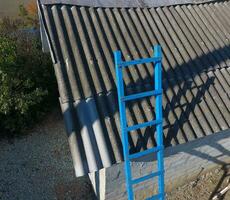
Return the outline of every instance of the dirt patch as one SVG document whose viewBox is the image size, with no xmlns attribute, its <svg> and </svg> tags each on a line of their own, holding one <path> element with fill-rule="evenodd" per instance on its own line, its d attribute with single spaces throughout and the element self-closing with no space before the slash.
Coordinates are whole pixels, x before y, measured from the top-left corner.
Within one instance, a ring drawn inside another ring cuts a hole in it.
<svg viewBox="0 0 230 200">
<path fill-rule="evenodd" d="M 206 174 L 201 176 L 197 177 L 197 179 L 176 189 L 170 193 L 167 194 L 167 199 L 170 200 L 212 200 L 212 199 L 218 192 L 224 188 L 229 184 L 228 181 L 230 177 L 230 166 L 225 166 L 212 170 Z M 229 191 L 224 195 L 218 200 L 230 200 L 230 191 Z"/>
<path fill-rule="evenodd" d="M 26 5 L 27 3 L 32 2 L 36 2 L 36 0 L 12 0 L 8 1 L 4 0 L 0 0 L 0 18 L 3 17 L 7 17 L 5 16 L 12 17 L 18 17 L 19 11 L 19 5 L 24 4 Z"/>
<path fill-rule="evenodd" d="M 93 193 L 92 189 L 91 184 L 89 181 L 84 178 L 80 178 L 76 181 L 73 181 L 66 184 L 59 184 L 55 186 L 55 190 L 57 199 L 60 200 L 67 200 L 65 199 L 74 200 L 90 200 L 95 199 L 94 193 Z"/>
</svg>

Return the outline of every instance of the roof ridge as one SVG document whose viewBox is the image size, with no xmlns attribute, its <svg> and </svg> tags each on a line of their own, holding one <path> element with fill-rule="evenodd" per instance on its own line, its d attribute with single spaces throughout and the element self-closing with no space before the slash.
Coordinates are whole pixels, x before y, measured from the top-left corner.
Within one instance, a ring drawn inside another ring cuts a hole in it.
<svg viewBox="0 0 230 200">
<path fill-rule="evenodd" d="M 111 8 L 115 7 L 119 8 L 129 8 L 134 7 L 132 8 L 139 7 L 158 7 L 178 5 L 193 4 L 202 4 L 212 2 L 222 2 L 227 0 L 157 0 L 153 1 L 149 0 L 120 0 L 119 3 L 115 1 L 111 0 L 39 0 L 40 5 L 41 4 L 65 4 L 81 6 L 92 7 L 104 7 Z"/>
</svg>

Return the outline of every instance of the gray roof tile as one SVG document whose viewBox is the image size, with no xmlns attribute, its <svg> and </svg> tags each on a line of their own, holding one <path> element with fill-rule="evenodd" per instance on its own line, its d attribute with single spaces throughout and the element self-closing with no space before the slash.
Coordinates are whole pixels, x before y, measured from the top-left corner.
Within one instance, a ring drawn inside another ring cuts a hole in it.
<svg viewBox="0 0 230 200">
<path fill-rule="evenodd" d="M 153 56 L 152 45 L 161 44 L 163 52 L 163 98 L 164 124 L 164 140 L 165 146 L 177 145 L 227 129 L 230 125 L 230 21 L 230 1 L 223 2 L 194 5 L 183 5 L 153 8 L 98 8 L 78 6 L 69 4 L 40 4 L 40 10 L 51 51 L 60 94 L 60 101 L 65 121 L 76 174 L 80 176 L 100 169 L 122 161 L 122 146 L 121 142 L 115 78 L 115 72 L 113 60 L 113 50 L 121 50 L 125 60 L 135 59 Z M 124 70 L 124 79 L 127 94 L 150 90 L 153 86 L 153 66 L 146 64 Z M 155 117 L 154 108 L 154 97 L 130 103 L 126 111 L 129 125 L 140 123 L 151 120 Z M 142 151 L 155 145 L 154 126 L 131 132 L 129 136 L 130 152 Z"/>
</svg>

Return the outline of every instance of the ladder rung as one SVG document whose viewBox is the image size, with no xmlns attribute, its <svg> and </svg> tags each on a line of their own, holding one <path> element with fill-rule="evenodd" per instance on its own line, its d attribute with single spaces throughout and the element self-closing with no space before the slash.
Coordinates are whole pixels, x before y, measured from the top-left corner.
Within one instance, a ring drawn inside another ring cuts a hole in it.
<svg viewBox="0 0 230 200">
<path fill-rule="evenodd" d="M 148 154 L 157 152 L 161 150 L 163 150 L 163 146 L 158 146 L 150 149 L 148 149 L 144 151 L 140 152 L 129 155 L 129 159 L 133 159 L 142 157 Z"/>
<path fill-rule="evenodd" d="M 158 200 L 162 198 L 163 198 L 163 194 L 159 193 L 159 194 L 153 196 L 146 199 L 147 200 L 157 200 L 158 198 Z"/>
<path fill-rule="evenodd" d="M 136 94 L 129 95 L 121 98 L 122 101 L 127 101 L 137 99 L 146 97 L 159 95 L 162 94 L 162 90 L 152 90 L 154 91 L 149 91 Z"/>
<path fill-rule="evenodd" d="M 146 122 L 139 124 L 127 127 L 126 129 L 127 131 L 131 131 L 145 127 L 155 125 L 162 123 L 162 120 L 151 120 L 153 121 Z"/>
<path fill-rule="evenodd" d="M 161 57 L 154 57 L 152 58 L 147 58 L 135 60 L 129 61 L 124 61 L 118 64 L 120 67 L 126 67 L 140 64 L 144 64 L 148 63 L 161 61 Z"/>
<path fill-rule="evenodd" d="M 159 171 L 157 172 L 155 172 L 144 176 L 136 179 L 132 180 L 132 184 L 137 184 L 141 182 L 145 181 L 154 177 L 162 175 L 160 174 L 164 172 Z"/>
</svg>

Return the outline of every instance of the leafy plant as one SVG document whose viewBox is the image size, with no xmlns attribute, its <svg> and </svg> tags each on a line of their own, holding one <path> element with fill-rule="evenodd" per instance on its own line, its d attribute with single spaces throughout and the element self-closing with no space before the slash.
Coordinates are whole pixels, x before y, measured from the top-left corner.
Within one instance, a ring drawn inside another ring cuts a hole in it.
<svg viewBox="0 0 230 200">
<path fill-rule="evenodd" d="M 31 126 L 49 110 L 51 105 L 55 103 L 56 89 L 56 83 L 50 58 L 41 51 L 41 45 L 39 39 L 28 33 L 18 30 L 14 30 L 14 23 L 8 23 L 13 31 L 7 33 L 7 29 L 0 29 L 0 135 L 5 134 L 10 134 L 19 133 L 23 130 Z"/>
<path fill-rule="evenodd" d="M 36 2 L 29 2 L 29 3 L 25 5 L 23 4 L 22 3 L 19 7 L 19 15 L 24 24 L 24 26 L 38 28 L 39 23 L 38 22 L 38 12 Z"/>
</svg>

